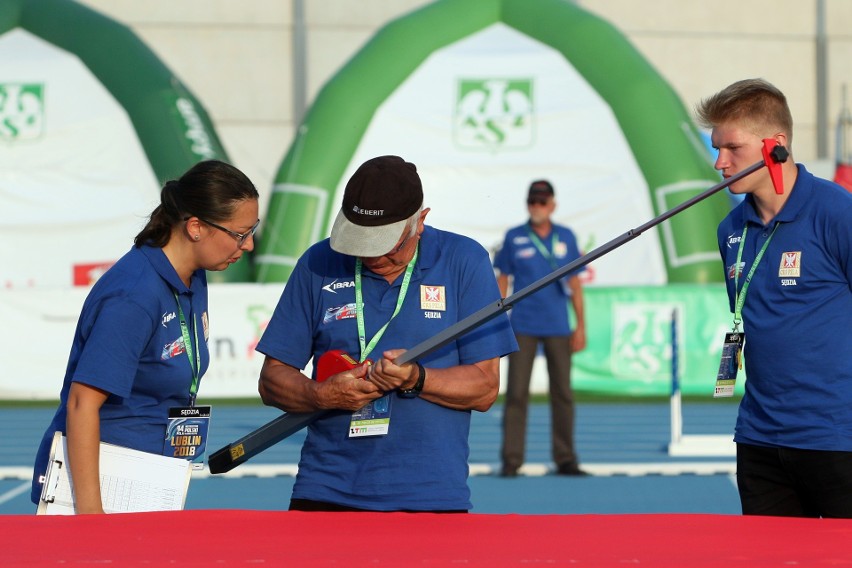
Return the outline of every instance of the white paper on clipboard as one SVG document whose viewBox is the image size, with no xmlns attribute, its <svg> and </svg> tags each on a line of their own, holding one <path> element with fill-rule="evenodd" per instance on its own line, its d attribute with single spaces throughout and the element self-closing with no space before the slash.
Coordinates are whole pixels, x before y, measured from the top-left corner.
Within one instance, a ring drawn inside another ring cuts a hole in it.
<svg viewBox="0 0 852 568">
<path fill-rule="evenodd" d="M 184 506 L 191 476 L 191 464 L 188 460 L 148 453 L 101 442 L 100 447 L 100 481 L 102 501 L 105 513 L 181 510 Z M 70 473 L 66 460 L 67 445 L 65 436 L 60 432 L 55 432 L 50 457 L 37 513 L 41 515 L 75 515 L 74 498 Z"/>
</svg>

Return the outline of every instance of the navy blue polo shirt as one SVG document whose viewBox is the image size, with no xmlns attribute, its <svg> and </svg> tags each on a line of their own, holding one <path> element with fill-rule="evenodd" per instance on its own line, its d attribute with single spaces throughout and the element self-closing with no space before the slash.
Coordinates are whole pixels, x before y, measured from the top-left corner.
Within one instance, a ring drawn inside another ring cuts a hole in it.
<svg viewBox="0 0 852 568">
<path fill-rule="evenodd" d="M 799 164 L 797 180 L 783 209 L 767 226 L 763 224 L 756 212 L 752 196 L 748 195 L 719 225 L 717 234 L 725 271 L 730 307 L 733 312 L 735 299 L 734 281 L 738 248 L 741 244 L 744 227 L 748 227 L 743 245 L 740 289 L 760 249 L 778 225 L 748 288 L 743 309 L 744 351 L 747 380 L 736 426 L 735 441 L 749 444 L 819 450 L 852 451 L 852 262 L 852 195 L 836 184 L 817 178 Z"/>
<path fill-rule="evenodd" d="M 494 266 L 501 274 L 513 276 L 512 291 L 517 292 L 550 274 L 557 268 L 564 266 L 581 256 L 574 233 L 567 227 L 553 224 L 551 233 L 539 239 L 552 258 L 552 263 L 538 250 L 531 237 L 531 226 L 527 223 L 511 229 L 506 233 L 502 247 L 495 257 Z M 510 319 L 515 333 L 539 337 L 571 335 L 569 311 L 569 290 L 565 282 L 556 281 L 518 302 L 510 311 Z M 562 281 L 584 272 L 585 267 L 569 273 Z"/>
<path fill-rule="evenodd" d="M 200 375 L 204 374 L 209 364 L 208 339 L 208 291 L 205 271 L 199 270 L 192 275 L 190 288 L 183 283 L 160 248 L 144 246 L 129 251 L 96 282 L 85 301 L 78 322 L 60 395 L 60 405 L 42 440 L 35 462 L 32 498 L 37 503 L 41 488 L 38 478 L 45 473 L 54 431 L 65 432 L 68 393 L 72 382 L 87 384 L 107 392 L 109 396 L 100 410 L 100 441 L 162 455 L 169 407 L 189 405 L 192 374 L 177 314 L 176 291 L 194 343 L 196 328 L 201 362 Z"/>
</svg>

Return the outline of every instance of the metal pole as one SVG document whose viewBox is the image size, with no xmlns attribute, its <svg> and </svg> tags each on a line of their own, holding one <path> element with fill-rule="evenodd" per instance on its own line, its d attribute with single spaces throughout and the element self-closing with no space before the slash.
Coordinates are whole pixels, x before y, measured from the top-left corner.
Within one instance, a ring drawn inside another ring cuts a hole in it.
<svg viewBox="0 0 852 568">
<path fill-rule="evenodd" d="M 507 298 L 488 305 L 429 339 L 411 348 L 393 361 L 401 365 L 418 359 L 440 348 L 473 329 L 509 310 L 517 302 L 555 281 L 632 240 L 647 230 L 764 167 L 766 162 L 760 161 L 646 223 L 616 238 L 555 271 Z M 214 452 L 207 461 L 212 474 L 227 472 L 278 442 L 307 426 L 330 411 L 322 410 L 309 413 L 285 413 L 236 441 Z M 772 159 L 778 163 L 786 161 L 787 153 L 785 148 L 778 146 L 772 151 Z"/>
<path fill-rule="evenodd" d="M 852 164 L 852 149 L 850 146 L 848 138 L 852 132 L 852 116 L 847 105 L 847 87 L 844 83 L 841 88 L 841 109 L 836 130 L 836 149 L 835 164 L 839 166 Z"/>
<path fill-rule="evenodd" d="M 292 9 L 293 24 L 292 39 L 292 63 L 293 67 L 292 80 L 292 117 L 294 129 L 301 123 L 305 113 L 307 105 L 307 35 L 304 8 L 304 0 L 293 0 Z"/>
<path fill-rule="evenodd" d="M 817 0 L 816 9 L 816 121 L 817 159 L 825 159 L 829 158 L 828 141 L 829 137 L 828 116 L 828 90 L 827 85 L 828 79 L 827 64 L 828 54 L 827 50 L 826 13 L 825 0 Z"/>
<path fill-rule="evenodd" d="M 682 438 L 682 403 L 679 375 L 679 352 L 677 318 L 677 309 L 672 311 L 671 324 L 671 345 L 672 349 L 671 360 L 671 396 L 670 400 L 671 428 L 670 445 L 679 444 Z"/>
</svg>

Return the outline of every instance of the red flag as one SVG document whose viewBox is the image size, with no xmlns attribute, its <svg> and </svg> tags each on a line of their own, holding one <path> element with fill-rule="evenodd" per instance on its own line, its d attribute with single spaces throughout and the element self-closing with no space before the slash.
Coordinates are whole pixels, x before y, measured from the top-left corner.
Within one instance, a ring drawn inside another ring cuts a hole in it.
<svg viewBox="0 0 852 568">
<path fill-rule="evenodd" d="M 852 164 L 837 164 L 834 181 L 852 193 Z"/>
<path fill-rule="evenodd" d="M 779 144 L 774 139 L 768 138 L 763 140 L 764 145 L 763 150 L 763 155 L 766 166 L 769 170 L 770 175 L 776 194 L 783 194 L 783 180 L 782 175 L 781 162 L 776 162 L 771 155 L 771 151 Z"/>
<path fill-rule="evenodd" d="M 73 264 L 73 286 L 89 286 L 95 283 L 114 263 L 114 261 L 79 264 Z"/>
<path fill-rule="evenodd" d="M 837 124 L 836 135 L 836 169 L 834 179 L 835 182 L 843 187 L 848 191 L 852 192 L 852 152 L 850 146 L 850 140 L 852 121 L 852 114 L 847 106 L 846 95 L 846 85 L 843 85 L 842 92 L 843 103 Z"/>
</svg>

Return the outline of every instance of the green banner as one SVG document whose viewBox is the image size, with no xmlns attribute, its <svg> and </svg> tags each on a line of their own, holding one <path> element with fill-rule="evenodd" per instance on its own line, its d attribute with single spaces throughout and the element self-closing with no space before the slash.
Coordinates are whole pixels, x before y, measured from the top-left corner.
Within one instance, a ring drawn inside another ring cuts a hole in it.
<svg viewBox="0 0 852 568">
<path fill-rule="evenodd" d="M 677 373 L 682 394 L 705 396 L 712 400 L 725 332 L 731 330 L 732 320 L 724 284 L 694 285 L 688 283 L 655 287 L 589 287 L 584 290 L 586 310 L 587 348 L 574 356 L 571 382 L 577 391 L 624 395 L 666 395 L 671 393 L 673 372 L 672 319 L 676 320 L 677 338 Z M 735 394 L 742 394 L 745 376 L 744 369 L 738 378 Z"/>
</svg>

